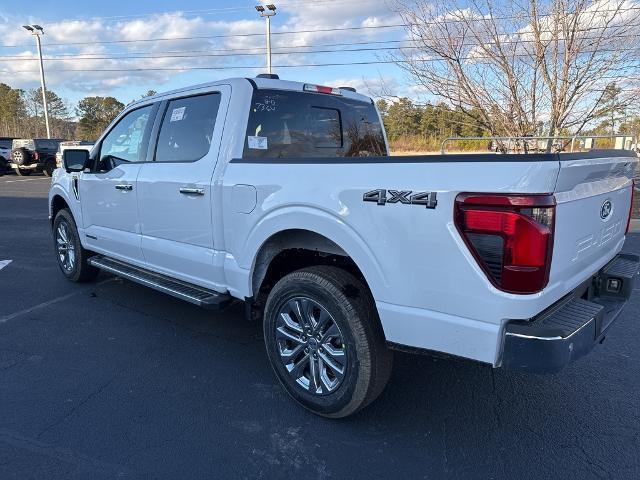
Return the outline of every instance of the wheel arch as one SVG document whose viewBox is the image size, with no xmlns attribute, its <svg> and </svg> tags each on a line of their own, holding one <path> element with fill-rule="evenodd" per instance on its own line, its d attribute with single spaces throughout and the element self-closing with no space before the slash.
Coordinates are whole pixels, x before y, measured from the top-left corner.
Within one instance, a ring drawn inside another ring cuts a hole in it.
<svg viewBox="0 0 640 480">
<path fill-rule="evenodd" d="M 59 192 L 52 192 L 50 199 L 49 207 L 50 215 L 50 222 L 52 226 L 54 221 L 57 214 L 60 210 L 65 208 L 69 209 L 72 215 L 75 215 L 69 203 L 65 197 Z"/>
<path fill-rule="evenodd" d="M 322 222 L 314 224 L 314 228 L 298 228 L 291 226 L 273 231 L 261 241 L 254 255 L 249 274 L 249 287 L 252 297 L 259 302 L 260 295 L 265 295 L 277 280 L 292 271 L 314 265 L 334 265 L 346 270 L 362 281 L 375 299 L 386 286 L 378 263 L 366 244 L 356 234 L 345 229 L 334 230 L 333 235 L 318 227 Z"/>
</svg>

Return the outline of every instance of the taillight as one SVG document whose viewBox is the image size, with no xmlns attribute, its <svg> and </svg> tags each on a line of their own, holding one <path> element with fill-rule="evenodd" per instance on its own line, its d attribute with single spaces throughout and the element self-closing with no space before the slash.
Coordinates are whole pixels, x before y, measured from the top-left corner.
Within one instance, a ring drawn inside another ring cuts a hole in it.
<svg viewBox="0 0 640 480">
<path fill-rule="evenodd" d="M 456 227 L 476 260 L 492 283 L 501 290 L 513 293 L 527 294 L 541 291 L 548 283 L 553 245 L 554 217 L 556 204 L 554 196 L 549 194 L 535 195 L 516 195 L 469 193 L 461 193 L 456 197 L 454 217 Z"/>
<path fill-rule="evenodd" d="M 626 235 L 629 233 L 631 222 L 633 212 L 635 195 L 636 187 L 636 181 L 634 178 L 632 181 L 631 201 L 629 211 L 627 224 L 625 234 Z"/>
<path fill-rule="evenodd" d="M 34 152 L 34 158 L 37 162 L 38 161 L 40 156 L 38 152 L 36 152 L 38 151 Z"/>
<path fill-rule="evenodd" d="M 311 84 L 304 84 L 303 89 L 305 91 L 317 93 L 329 94 L 334 95 L 343 95 L 339 88 L 334 88 L 326 86 L 315 85 Z"/>
</svg>

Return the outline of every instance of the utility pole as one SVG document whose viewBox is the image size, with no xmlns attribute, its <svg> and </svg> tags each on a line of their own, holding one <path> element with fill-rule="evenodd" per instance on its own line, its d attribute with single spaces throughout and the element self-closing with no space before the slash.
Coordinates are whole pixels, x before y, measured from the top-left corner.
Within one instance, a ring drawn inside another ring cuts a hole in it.
<svg viewBox="0 0 640 480">
<path fill-rule="evenodd" d="M 264 6 L 260 5 L 256 6 L 256 10 L 260 13 L 260 16 L 265 18 L 266 24 L 266 41 L 267 63 L 267 69 L 269 74 L 272 74 L 271 53 L 270 30 L 270 17 L 276 15 L 276 6 L 273 4 L 269 4 L 265 6 L 268 10 L 267 12 Z"/>
<path fill-rule="evenodd" d="M 39 58 L 40 74 L 41 86 L 44 112 L 46 128 L 47 138 L 51 138 L 50 131 L 47 102 L 46 93 L 46 89 L 42 53 L 41 42 L 40 35 L 44 34 L 43 26 L 35 25 L 25 25 L 22 27 L 35 36 Z"/>
</svg>

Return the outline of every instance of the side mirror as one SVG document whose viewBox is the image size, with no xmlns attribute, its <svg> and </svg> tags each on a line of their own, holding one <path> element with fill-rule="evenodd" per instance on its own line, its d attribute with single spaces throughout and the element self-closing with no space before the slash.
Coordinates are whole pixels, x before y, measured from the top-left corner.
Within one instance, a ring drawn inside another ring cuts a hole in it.
<svg viewBox="0 0 640 480">
<path fill-rule="evenodd" d="M 63 153 L 63 166 L 67 173 L 76 172 L 80 172 L 89 167 L 90 159 L 89 151 L 84 149 L 66 149 Z"/>
</svg>

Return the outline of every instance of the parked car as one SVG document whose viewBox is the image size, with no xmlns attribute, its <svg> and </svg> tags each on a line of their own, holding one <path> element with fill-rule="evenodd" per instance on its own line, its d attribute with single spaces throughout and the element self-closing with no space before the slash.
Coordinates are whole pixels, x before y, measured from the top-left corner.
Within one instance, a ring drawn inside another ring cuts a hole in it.
<svg viewBox="0 0 640 480">
<path fill-rule="evenodd" d="M 63 140 L 57 139 L 14 139 L 12 143 L 11 166 L 19 176 L 24 176 L 29 175 L 34 172 L 41 172 L 50 177 L 56 167 L 56 154 L 59 144 Z"/>
<path fill-rule="evenodd" d="M 58 151 L 56 153 L 56 168 L 62 168 L 63 153 L 65 150 L 70 148 L 75 149 L 85 149 L 89 151 L 93 148 L 94 142 L 88 141 L 63 141 L 59 143 Z"/>
<path fill-rule="evenodd" d="M 392 366 L 392 349 L 440 352 L 483 362 L 492 366 L 531 372 L 556 371 L 591 350 L 606 335 L 631 293 L 640 258 L 620 253 L 628 226 L 636 154 L 622 149 L 576 154 L 496 154 L 390 157 L 383 127 L 373 100 L 348 88 L 334 88 L 268 78 L 237 78 L 195 86 L 144 99 L 128 106 L 105 131 L 92 151 L 69 149 L 64 152 L 64 168 L 55 171 L 49 196 L 49 209 L 57 261 L 64 276 L 73 282 L 89 281 L 103 270 L 207 308 L 223 308 L 236 301 L 246 301 L 248 316 L 262 320 L 267 356 L 279 381 L 295 400 L 317 414 L 333 418 L 348 416 L 374 400 L 386 385 Z"/>
<path fill-rule="evenodd" d="M 6 172 L 10 170 L 10 162 L 13 137 L 0 137 L 0 175 L 2 175 Z"/>
</svg>

